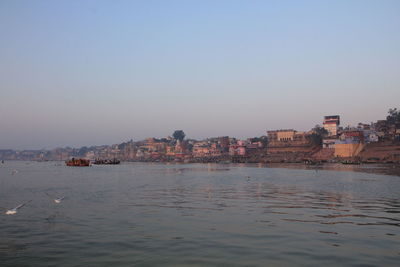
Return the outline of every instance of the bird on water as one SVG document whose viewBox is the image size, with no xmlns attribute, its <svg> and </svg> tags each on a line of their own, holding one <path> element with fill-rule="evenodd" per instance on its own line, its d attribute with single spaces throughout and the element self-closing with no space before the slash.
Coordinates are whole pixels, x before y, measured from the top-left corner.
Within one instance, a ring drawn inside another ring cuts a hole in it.
<svg viewBox="0 0 400 267">
<path fill-rule="evenodd" d="M 50 195 L 46 192 L 46 195 L 53 200 L 56 204 L 60 204 L 63 199 L 65 199 L 65 196 L 59 197 L 57 197 L 55 198 Z"/>
<path fill-rule="evenodd" d="M 16 207 L 6 211 L 6 215 L 15 215 L 18 211 L 21 208 L 33 200 L 30 200 L 26 202 L 22 204 L 21 204 Z"/>
</svg>

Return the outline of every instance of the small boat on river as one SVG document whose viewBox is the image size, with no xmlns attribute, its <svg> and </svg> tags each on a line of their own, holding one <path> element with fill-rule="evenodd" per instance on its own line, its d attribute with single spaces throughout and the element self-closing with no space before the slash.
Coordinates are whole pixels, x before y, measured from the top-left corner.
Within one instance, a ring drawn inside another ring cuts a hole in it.
<svg viewBox="0 0 400 267">
<path fill-rule="evenodd" d="M 66 161 L 66 165 L 68 166 L 79 167 L 83 167 L 90 166 L 90 161 L 86 159 L 80 159 L 82 158 L 78 159 L 73 158 L 70 160 Z"/>
<path fill-rule="evenodd" d="M 114 159 L 110 160 L 112 159 L 96 159 L 93 163 L 93 164 L 100 165 L 115 165 L 120 164 L 120 160 L 118 160 L 114 158 Z"/>
<path fill-rule="evenodd" d="M 344 160 L 346 161 L 342 161 L 341 163 L 347 165 L 360 165 L 361 164 L 360 161 Z"/>
</svg>

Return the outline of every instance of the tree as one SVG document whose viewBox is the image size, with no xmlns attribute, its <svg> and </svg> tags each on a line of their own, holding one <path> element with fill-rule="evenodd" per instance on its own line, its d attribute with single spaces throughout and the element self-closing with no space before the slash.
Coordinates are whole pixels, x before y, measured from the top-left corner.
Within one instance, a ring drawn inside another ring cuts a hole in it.
<svg viewBox="0 0 400 267">
<path fill-rule="evenodd" d="M 267 136 L 260 136 L 262 137 L 258 137 L 250 138 L 251 143 L 252 142 L 261 142 L 261 143 L 263 146 L 264 147 L 267 145 L 268 141 L 268 140 Z"/>
<path fill-rule="evenodd" d="M 175 132 L 173 134 L 173 138 L 176 140 L 183 141 L 183 140 L 185 137 L 185 133 L 181 130 L 175 130 Z"/>
<path fill-rule="evenodd" d="M 317 145 L 322 145 L 323 140 L 321 135 L 315 133 L 311 133 L 313 134 L 307 135 L 307 138 L 312 144 Z"/>
<path fill-rule="evenodd" d="M 266 147 L 268 143 L 268 137 L 266 136 L 261 136 L 260 139 L 261 144 L 262 142 L 263 147 Z"/>
<path fill-rule="evenodd" d="M 400 124 L 400 111 L 397 110 L 397 108 L 392 108 L 394 109 L 389 109 L 388 114 L 389 112 L 389 114 L 386 119 L 388 124 L 391 125 L 393 125 Z"/>
<path fill-rule="evenodd" d="M 255 137 L 253 138 L 249 138 L 250 142 L 253 142 L 251 143 L 255 142 L 259 142 L 260 140 L 260 138 L 259 137 Z"/>
<path fill-rule="evenodd" d="M 325 137 L 328 135 L 328 131 L 324 128 L 319 125 L 317 125 L 312 129 L 313 133 L 307 136 L 308 139 L 312 144 L 317 145 L 322 145 L 323 139 Z"/>
<path fill-rule="evenodd" d="M 314 125 L 316 126 L 312 129 L 315 133 L 316 134 L 322 137 L 326 137 L 328 135 L 328 131 L 324 128 L 317 124 L 318 125 Z"/>
</svg>

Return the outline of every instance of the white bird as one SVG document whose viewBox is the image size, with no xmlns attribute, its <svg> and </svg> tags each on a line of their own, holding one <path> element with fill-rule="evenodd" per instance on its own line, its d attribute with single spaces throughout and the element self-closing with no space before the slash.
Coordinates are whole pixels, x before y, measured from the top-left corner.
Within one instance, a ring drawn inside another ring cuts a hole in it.
<svg viewBox="0 0 400 267">
<path fill-rule="evenodd" d="M 32 201 L 32 200 L 29 201 L 19 205 L 16 207 L 6 211 L 6 215 L 15 215 L 18 211 L 18 209 L 22 208 L 24 206 L 28 203 Z"/>
<path fill-rule="evenodd" d="M 46 195 L 50 198 L 54 200 L 53 201 L 57 204 L 61 203 L 61 202 L 65 197 L 66 196 L 53 198 L 54 197 L 50 196 L 46 191 Z"/>
<path fill-rule="evenodd" d="M 64 196 L 62 197 L 56 198 L 55 197 L 54 202 L 58 204 L 62 202 L 61 201 L 66 197 Z"/>
</svg>

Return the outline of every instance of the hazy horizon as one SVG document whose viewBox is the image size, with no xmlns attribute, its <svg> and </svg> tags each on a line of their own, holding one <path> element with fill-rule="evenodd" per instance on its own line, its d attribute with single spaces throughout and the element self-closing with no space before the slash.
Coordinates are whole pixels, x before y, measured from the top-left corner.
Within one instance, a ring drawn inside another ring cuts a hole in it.
<svg viewBox="0 0 400 267">
<path fill-rule="evenodd" d="M 243 138 L 265 135 L 267 130 L 294 128 L 302 132 L 322 123 L 323 116 L 339 114 L 343 126 L 367 123 L 385 118 L 389 108 L 399 108 L 400 90 L 400 1 L 379 1 L 160 1 L 0 1 L 0 149 L 49 149 L 68 146 L 75 147 L 121 143 L 131 139 L 140 140 L 150 137 L 164 137 L 170 135 L 177 129 L 183 129 L 188 138 L 198 139 L 226 135 Z"/>
</svg>

